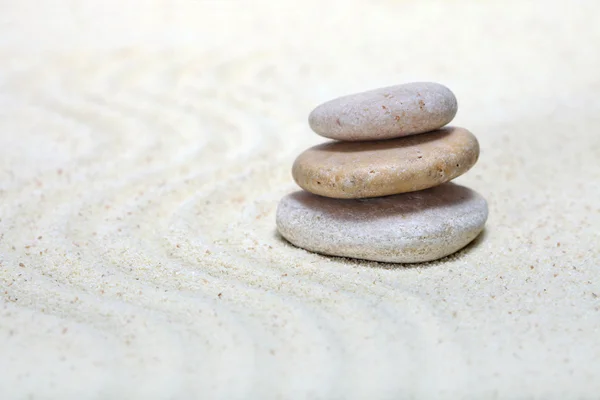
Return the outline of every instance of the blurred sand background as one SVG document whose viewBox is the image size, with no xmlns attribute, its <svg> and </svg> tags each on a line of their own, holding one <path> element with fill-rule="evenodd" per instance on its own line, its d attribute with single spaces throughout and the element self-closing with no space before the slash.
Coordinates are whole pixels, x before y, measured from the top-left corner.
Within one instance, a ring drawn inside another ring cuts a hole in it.
<svg viewBox="0 0 600 400">
<path fill-rule="evenodd" d="M 306 399 L 497 398 L 592 399 L 600 390 L 600 1 L 583 1 L 284 1 L 0 0 L 0 399 Z M 279 198 L 296 189 L 289 169 L 298 152 L 323 140 L 309 130 L 306 116 L 315 105 L 341 94 L 422 79 L 449 85 L 460 101 L 456 124 L 477 134 L 482 150 L 479 163 L 457 182 L 477 190 L 489 200 L 490 216 L 485 233 L 466 249 L 439 262 L 407 266 L 324 257 L 292 247 L 275 235 L 274 211 Z"/>
</svg>

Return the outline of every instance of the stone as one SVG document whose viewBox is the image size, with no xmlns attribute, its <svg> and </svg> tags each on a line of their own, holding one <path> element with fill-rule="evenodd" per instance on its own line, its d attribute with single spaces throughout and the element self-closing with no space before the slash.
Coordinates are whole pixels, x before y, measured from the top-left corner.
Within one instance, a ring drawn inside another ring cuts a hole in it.
<svg viewBox="0 0 600 400">
<path fill-rule="evenodd" d="M 293 164 L 292 173 L 293 177 L 300 187 L 315 194 L 336 198 L 363 198 L 383 196 L 425 189 L 447 182 L 468 171 L 477 161 L 479 154 L 479 145 L 474 135 L 465 129 L 456 127 L 446 127 L 439 130 L 418 135 L 383 141 L 359 142 L 341 142 L 331 141 L 308 149 L 299 155 Z"/>
<path fill-rule="evenodd" d="M 485 199 L 473 190 L 451 183 L 447 183 L 430 189 L 380 198 L 342 200 L 322 197 L 303 191 L 295 192 L 284 197 L 279 204 L 276 215 L 278 231 L 287 240 L 296 246 L 314 252 L 329 255 L 377 261 L 400 263 L 424 262 L 438 259 L 456 252 L 472 241 L 483 229 L 489 212 Z"/>
<path fill-rule="evenodd" d="M 329 101 L 315 108 L 309 115 L 309 123 L 312 130 L 322 136 L 333 139 L 347 141 L 377 140 L 394 138 L 426 132 L 438 129 L 451 122 L 457 111 L 457 100 L 453 93 L 446 87 L 440 84 L 428 82 L 417 82 L 383 88 L 345 96 Z"/>
</svg>

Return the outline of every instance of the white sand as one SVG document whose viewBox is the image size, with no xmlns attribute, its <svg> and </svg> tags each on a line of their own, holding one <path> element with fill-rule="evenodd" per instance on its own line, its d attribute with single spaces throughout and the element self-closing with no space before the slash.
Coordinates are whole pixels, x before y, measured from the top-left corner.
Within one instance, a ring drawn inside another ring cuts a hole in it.
<svg viewBox="0 0 600 400">
<path fill-rule="evenodd" d="M 600 388 L 600 11 L 599 1 L 358 1 L 246 2 L 231 0 L 137 1 L 8 1 L 0 1 L 0 283 L 3 289 L 0 316 L 0 399 L 214 399 L 597 398 Z M 274 212 L 279 197 L 296 189 L 289 172 L 296 153 L 323 140 L 308 130 L 307 116 L 314 105 L 342 94 L 415 80 L 436 80 L 452 88 L 460 102 L 456 123 L 477 133 L 483 151 L 479 163 L 458 182 L 479 191 L 490 201 L 490 216 L 485 234 L 465 251 L 442 261 L 408 267 L 324 257 L 293 248 L 275 236 Z"/>
</svg>

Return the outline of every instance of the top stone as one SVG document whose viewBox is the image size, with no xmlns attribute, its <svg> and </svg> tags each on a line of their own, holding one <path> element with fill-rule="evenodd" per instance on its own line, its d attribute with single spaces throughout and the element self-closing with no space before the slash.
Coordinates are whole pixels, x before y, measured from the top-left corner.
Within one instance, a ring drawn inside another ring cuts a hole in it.
<svg viewBox="0 0 600 400">
<path fill-rule="evenodd" d="M 457 111 L 457 100 L 453 93 L 446 87 L 440 84 L 428 82 L 416 82 L 382 88 L 360 93 L 344 96 L 324 103 L 314 109 L 309 116 L 309 122 L 311 129 L 320 135 L 331 139 L 347 141 L 357 141 L 378 140 L 394 138 L 427 132 L 440 128 L 452 121 Z"/>
</svg>

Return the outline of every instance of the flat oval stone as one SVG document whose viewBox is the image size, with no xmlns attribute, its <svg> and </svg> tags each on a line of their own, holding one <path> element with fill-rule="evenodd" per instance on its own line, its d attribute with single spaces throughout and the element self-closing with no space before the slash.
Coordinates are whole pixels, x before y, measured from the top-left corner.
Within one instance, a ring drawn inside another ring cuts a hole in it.
<svg viewBox="0 0 600 400">
<path fill-rule="evenodd" d="M 453 93 L 446 87 L 440 84 L 429 82 L 416 82 L 382 88 L 361 93 L 344 96 L 327 102 L 315 108 L 309 115 L 309 123 L 312 130 L 322 136 L 333 139 L 348 141 L 379 140 L 399 137 L 431 131 L 442 127 L 451 122 L 457 111 L 457 100 Z"/>
<path fill-rule="evenodd" d="M 488 215 L 487 202 L 477 193 L 465 187 L 450 183 L 430 189 L 380 198 L 342 200 L 322 197 L 303 191 L 299 191 L 286 196 L 280 201 L 276 215 L 278 230 L 283 237 L 296 246 L 314 252 L 330 255 L 388 262 L 406 263 L 430 261 L 452 254 L 467 245 L 482 231 Z"/>
<path fill-rule="evenodd" d="M 426 189 L 454 179 L 469 170 L 477 161 L 479 154 L 479 145 L 474 135 L 465 129 L 456 127 L 448 127 L 435 131 L 413 136 L 383 141 L 361 142 L 329 142 L 309 148 L 298 156 L 293 165 L 292 174 L 298 185 L 307 191 L 327 197 L 340 198 L 363 198 L 383 196 Z"/>
</svg>

